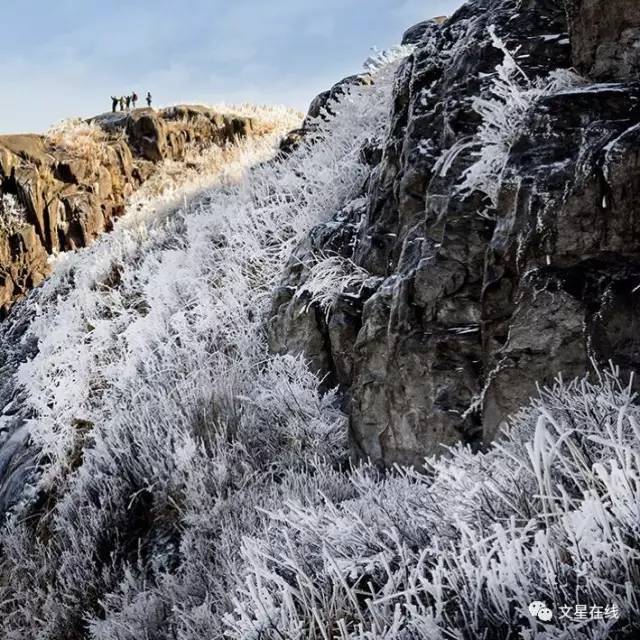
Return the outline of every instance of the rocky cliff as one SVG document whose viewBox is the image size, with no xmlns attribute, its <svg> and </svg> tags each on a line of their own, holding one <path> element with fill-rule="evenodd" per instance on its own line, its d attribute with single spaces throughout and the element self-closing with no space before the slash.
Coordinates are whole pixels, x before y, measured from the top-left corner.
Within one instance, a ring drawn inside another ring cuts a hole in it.
<svg viewBox="0 0 640 640">
<path fill-rule="evenodd" d="M 121 215 L 128 197 L 155 172 L 157 165 L 164 160 L 183 161 L 188 151 L 198 151 L 209 145 L 221 145 L 252 133 L 252 118 L 229 115 L 198 106 L 177 106 L 158 111 L 142 109 L 99 116 L 86 122 L 67 123 L 45 135 L 16 135 L 0 136 L 0 314 L 5 316 L 12 303 L 42 281 L 49 271 L 49 256 L 88 245 L 98 236 L 112 227 L 114 219 Z"/>
<path fill-rule="evenodd" d="M 340 385 L 350 418 L 352 442 L 356 453 L 380 462 L 420 464 L 423 457 L 461 440 L 477 446 L 494 438 L 509 416 L 559 374 L 570 379 L 611 361 L 626 375 L 640 365 L 639 303 L 640 267 L 639 165 L 640 111 L 638 78 L 640 13 L 634 1 L 572 0 L 566 4 L 539 0 L 474 0 L 445 21 L 426 21 L 408 31 L 403 42 L 416 46 L 397 74 L 389 134 L 381 148 L 362 150 L 372 170 L 361 196 L 328 223 L 317 227 L 295 253 L 274 297 L 269 342 L 276 353 L 302 352 L 329 383 Z M 336 256 L 358 277 L 327 307 L 312 298 L 314 266 L 326 256 Z"/>
</svg>

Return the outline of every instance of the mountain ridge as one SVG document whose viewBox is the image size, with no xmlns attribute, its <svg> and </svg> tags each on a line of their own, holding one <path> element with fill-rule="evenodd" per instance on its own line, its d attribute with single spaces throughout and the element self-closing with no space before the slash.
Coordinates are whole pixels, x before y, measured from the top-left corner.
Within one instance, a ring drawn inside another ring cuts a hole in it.
<svg viewBox="0 0 640 640">
<path fill-rule="evenodd" d="M 0 221 L 4 220 L 0 234 L 0 314 L 5 315 L 13 303 L 43 281 L 50 271 L 49 256 L 87 246 L 102 233 L 111 229 L 116 218 L 122 215 L 127 199 L 155 173 L 157 165 L 164 161 L 184 161 L 188 152 L 196 153 L 211 145 L 223 146 L 251 134 L 254 122 L 251 118 L 217 112 L 202 106 L 179 105 L 160 110 L 144 109 L 103 114 L 87 120 L 68 121 L 53 128 L 45 135 L 25 134 L 0 136 L 0 202 L 4 203 L 0 212 Z"/>
</svg>

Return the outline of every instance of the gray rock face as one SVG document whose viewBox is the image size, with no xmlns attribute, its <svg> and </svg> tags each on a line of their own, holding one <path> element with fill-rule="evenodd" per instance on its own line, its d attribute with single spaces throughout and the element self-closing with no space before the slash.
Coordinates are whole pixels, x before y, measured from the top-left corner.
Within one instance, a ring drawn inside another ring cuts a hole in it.
<svg viewBox="0 0 640 640">
<path fill-rule="evenodd" d="M 640 80 L 640 4 L 635 0 L 566 0 L 572 44 L 574 66 L 595 80 Z"/>
<path fill-rule="evenodd" d="M 374 159 L 360 220 L 337 218 L 331 223 L 333 244 L 306 244 L 302 251 L 336 252 L 350 258 L 372 276 L 355 302 L 348 294 L 339 299 L 351 305 L 346 313 L 338 303 L 328 315 L 300 304 L 306 276 L 292 263 L 282 281 L 287 294 L 275 297 L 271 323 L 272 349 L 306 353 L 314 367 L 343 388 L 355 453 L 380 462 L 420 464 L 424 456 L 443 451 L 441 446 L 463 441 L 477 446 L 496 437 L 507 418 L 536 392 L 536 385 L 549 383 L 560 374 L 569 379 L 611 359 L 625 372 L 637 370 L 640 363 L 640 335 L 636 329 L 640 274 L 640 224 L 637 144 L 640 133 L 640 87 L 634 84 L 588 85 L 558 91 L 533 103 L 518 137 L 510 146 L 494 203 L 477 191 L 463 196 L 457 188 L 475 157 L 472 150 L 461 151 L 444 176 L 437 163 L 445 151 L 474 137 L 481 120 L 470 104 L 474 97 L 490 97 L 494 69 L 504 58 L 488 36 L 490 24 L 511 51 L 519 47 L 516 59 L 529 78 L 546 77 L 557 69 L 572 67 L 566 14 L 560 3 L 542 1 L 478 0 L 469 3 L 443 23 L 425 22 L 409 33 L 419 34 L 415 51 L 398 70 L 389 137 Z M 623 78 L 629 58 L 602 47 L 597 60 Z M 576 26 L 574 2 L 572 29 L 574 55 L 586 44 Z M 322 228 L 312 234 L 316 239 L 325 237 Z M 342 230 L 345 242 L 334 245 Z"/>
<path fill-rule="evenodd" d="M 424 37 L 430 30 L 433 23 L 440 24 L 444 23 L 447 19 L 446 16 L 440 16 L 419 23 L 406 30 L 402 37 L 401 44 L 406 45 L 414 45 L 419 44 Z"/>
</svg>

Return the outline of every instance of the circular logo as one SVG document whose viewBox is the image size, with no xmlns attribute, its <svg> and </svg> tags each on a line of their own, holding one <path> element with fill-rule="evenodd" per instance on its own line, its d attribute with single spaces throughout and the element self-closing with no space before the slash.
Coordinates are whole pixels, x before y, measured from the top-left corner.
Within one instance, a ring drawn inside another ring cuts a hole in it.
<svg viewBox="0 0 640 640">
<path fill-rule="evenodd" d="M 534 601 L 530 603 L 528 608 L 531 615 L 537 618 L 542 621 L 547 622 L 551 620 L 553 616 L 551 609 L 547 607 L 545 602 L 541 601 Z"/>
</svg>

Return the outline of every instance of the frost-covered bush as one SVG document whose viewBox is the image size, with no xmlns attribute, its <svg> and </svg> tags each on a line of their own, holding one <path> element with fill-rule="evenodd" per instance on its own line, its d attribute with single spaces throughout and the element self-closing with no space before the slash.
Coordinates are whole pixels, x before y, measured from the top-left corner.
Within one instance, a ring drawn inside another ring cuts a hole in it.
<svg viewBox="0 0 640 640">
<path fill-rule="evenodd" d="M 59 257 L 55 272 L 38 293 L 39 312 L 29 331 L 38 341 L 38 355 L 21 367 L 18 376 L 29 400 L 31 441 L 39 453 L 39 501 L 26 499 L 14 512 L 3 535 L 0 568 L 0 636 L 9 639 L 48 638 L 159 639 L 221 637 L 225 630 L 224 616 L 233 611 L 242 570 L 242 536 L 263 534 L 269 520 L 266 513 L 293 498 L 311 506 L 325 497 L 341 502 L 354 491 L 343 470 L 346 460 L 346 423 L 333 394 L 319 394 L 319 382 L 301 359 L 269 356 L 264 331 L 274 289 L 290 255 L 311 228 L 327 220 L 361 194 L 370 169 L 361 162 L 361 147 L 383 137 L 390 107 L 394 64 L 378 67 L 373 85 L 352 87 L 334 106 L 331 120 L 320 119 L 313 133 L 288 159 L 268 163 L 291 119 L 287 116 L 273 135 L 243 140 L 214 178 L 198 177 L 194 190 L 182 186 L 149 200 L 137 194 L 116 229 L 88 249 Z"/>
<path fill-rule="evenodd" d="M 262 538 L 245 540 L 243 551 L 245 582 L 233 615 L 227 618 L 232 638 L 442 639 L 447 638 L 589 638 L 630 637 L 640 629 L 638 620 L 640 565 L 640 410 L 629 388 L 620 387 L 615 376 L 606 375 L 596 385 L 585 380 L 543 391 L 540 399 L 514 417 L 505 440 L 483 455 L 458 445 L 446 458 L 428 460 L 426 474 L 404 469 L 384 476 L 366 466 L 352 475 L 355 496 L 339 502 L 326 497 L 312 507 L 295 500 L 271 513 L 271 525 Z M 600 607 L 601 620 L 567 620 L 578 604 Z M 555 614 L 547 623 L 531 616 L 528 606 L 534 601 L 544 601 Z"/>
<path fill-rule="evenodd" d="M 471 148 L 475 161 L 464 173 L 462 182 L 456 188 L 463 197 L 476 192 L 484 193 L 493 207 L 497 206 L 504 173 L 512 146 L 521 136 L 525 130 L 527 117 L 535 104 L 541 98 L 581 82 L 581 78 L 571 71 L 560 69 L 543 78 L 530 78 L 517 63 L 514 56 L 518 51 L 511 53 L 495 32 L 494 28 L 490 28 L 489 32 L 493 45 L 501 51 L 504 57 L 503 62 L 497 66 L 487 96 L 474 98 L 472 105 L 483 121 L 473 139 L 463 139 L 444 153 L 438 164 L 440 175 L 445 176 L 456 157 L 464 150 Z"/>
</svg>

